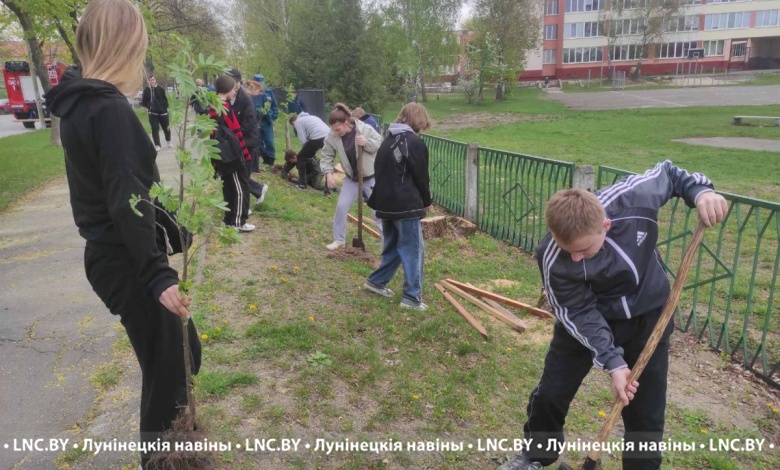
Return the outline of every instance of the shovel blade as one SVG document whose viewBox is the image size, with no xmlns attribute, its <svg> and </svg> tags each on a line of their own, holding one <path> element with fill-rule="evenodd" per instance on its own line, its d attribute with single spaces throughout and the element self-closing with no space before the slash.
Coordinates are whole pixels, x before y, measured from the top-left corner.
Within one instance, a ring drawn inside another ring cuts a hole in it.
<svg viewBox="0 0 780 470">
<path fill-rule="evenodd" d="M 589 457 L 586 457 L 586 458 L 582 465 L 581 470 L 602 470 L 602 466 L 601 465 L 600 460 L 594 460 Z"/>
<path fill-rule="evenodd" d="M 361 238 L 356 237 L 352 239 L 352 246 L 353 248 L 357 248 L 362 250 L 365 251 L 365 245 Z"/>
</svg>

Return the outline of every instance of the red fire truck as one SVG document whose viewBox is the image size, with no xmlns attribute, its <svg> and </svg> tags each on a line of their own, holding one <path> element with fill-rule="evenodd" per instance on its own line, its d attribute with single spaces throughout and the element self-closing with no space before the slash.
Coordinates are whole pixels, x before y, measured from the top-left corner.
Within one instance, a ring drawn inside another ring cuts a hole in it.
<svg viewBox="0 0 780 470">
<path fill-rule="evenodd" d="M 27 128 L 34 128 L 38 117 L 35 95 L 29 63 L 22 61 L 9 61 L 2 64 L 2 70 L 10 107 L 10 111 L 15 117 L 20 122 Z M 46 63 L 47 72 L 51 85 L 54 86 L 58 84 L 67 65 L 60 62 L 55 63 Z M 50 121 L 48 113 L 44 108 L 46 122 Z M 43 95 L 44 90 L 38 81 L 39 91 Z"/>
</svg>

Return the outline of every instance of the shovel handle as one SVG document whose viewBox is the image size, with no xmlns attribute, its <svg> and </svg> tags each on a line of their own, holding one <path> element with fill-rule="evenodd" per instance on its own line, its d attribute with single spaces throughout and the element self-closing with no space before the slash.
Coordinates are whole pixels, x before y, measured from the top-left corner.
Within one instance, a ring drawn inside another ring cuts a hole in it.
<svg viewBox="0 0 780 470">
<path fill-rule="evenodd" d="M 665 331 L 668 324 L 672 317 L 684 287 L 692 261 L 696 255 L 706 227 L 700 220 L 698 225 L 692 236 L 691 240 L 682 260 L 665 307 L 640 355 L 631 371 L 627 380 L 629 384 L 638 379 L 653 354 Z M 600 443 L 605 442 L 624 406 L 620 399 L 616 399 L 614 404 L 601 428 L 596 441 Z M 595 450 L 589 453 L 582 468 L 585 469 L 592 468 L 593 462 L 598 462 L 600 455 L 600 450 Z"/>
<path fill-rule="evenodd" d="M 363 157 L 363 146 L 357 145 L 357 158 L 358 190 L 358 239 L 362 245 L 363 225 L 362 227 L 363 219 L 363 167 L 362 163 Z"/>
</svg>

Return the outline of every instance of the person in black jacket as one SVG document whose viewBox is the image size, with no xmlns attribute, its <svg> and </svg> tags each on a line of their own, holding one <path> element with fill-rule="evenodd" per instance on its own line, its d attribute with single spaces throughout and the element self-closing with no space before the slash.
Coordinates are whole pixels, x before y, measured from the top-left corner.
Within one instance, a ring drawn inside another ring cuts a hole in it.
<svg viewBox="0 0 780 470">
<path fill-rule="evenodd" d="M 250 155 L 251 159 L 246 163 L 247 181 L 250 194 L 255 197 L 256 204 L 260 204 L 264 201 L 268 186 L 252 180 L 251 173 L 259 173 L 259 145 L 260 131 L 252 97 L 247 92 L 242 85 L 242 77 L 241 72 L 236 69 L 231 69 L 228 73 L 236 82 L 236 92 L 235 97 L 231 102 L 231 107 L 239 121 L 246 145 Z"/>
<path fill-rule="evenodd" d="M 421 219 L 425 217 L 427 208 L 432 204 L 428 168 L 428 149 L 424 142 L 417 134 L 429 128 L 430 122 L 425 107 L 417 103 L 409 103 L 403 107 L 396 121 L 388 127 L 388 136 L 378 149 L 374 166 L 376 181 L 374 189 L 367 204 L 376 211 L 376 217 L 383 220 L 382 225 L 384 244 L 380 266 L 369 276 L 363 287 L 370 291 L 388 297 L 395 295 L 387 286 L 393 277 L 399 266 L 403 265 L 404 273 L 403 293 L 400 306 L 423 311 L 428 307 L 422 300 L 422 291 L 424 248 Z"/>
<path fill-rule="evenodd" d="M 151 186 L 159 177 L 155 161 L 156 152 L 127 99 L 140 89 L 143 63 L 147 47 L 147 32 L 140 11 L 128 0 L 94 0 L 84 10 L 76 34 L 76 49 L 83 68 L 80 74 L 74 69 L 69 70 L 61 82 L 46 95 L 47 108 L 61 119 L 62 141 L 73 215 L 80 234 L 86 241 L 84 260 L 87 278 L 96 293 L 112 313 L 120 317 L 141 367 L 142 377 L 140 417 L 141 441 L 155 442 L 177 417 L 180 407 L 187 404 L 181 317 L 189 318 L 188 301 L 179 291 L 179 278 L 156 241 L 155 207 L 150 203 L 138 204 L 141 218 L 132 211 L 129 201 L 132 195 L 139 195 L 148 201 Z M 192 372 L 197 373 L 200 366 L 201 349 L 195 325 L 188 321 L 189 340 L 192 350 Z M 142 465 L 147 465 L 150 454 L 142 454 Z"/>
<path fill-rule="evenodd" d="M 541 379 L 530 398 L 524 430 L 526 439 L 532 439 L 530 448 L 500 466 L 499 470 L 537 470 L 555 462 L 559 452 L 548 447 L 548 440 L 556 441 L 560 450 L 563 445 L 563 427 L 570 403 L 592 365 L 610 374 L 612 394 L 626 405 L 622 412 L 625 434 L 622 458 L 624 469 L 655 470 L 661 466 L 661 452 L 642 449 L 656 447 L 663 437 L 667 382 L 669 339 L 674 326 L 671 322 L 641 376 L 641 383 L 627 383 L 627 379 L 660 316 L 669 294 L 670 286 L 656 250 L 658 235 L 658 211 L 671 197 L 682 197 L 687 205 L 697 209 L 700 220 L 709 227 L 725 219 L 729 207 L 724 198 L 714 192 L 712 183 L 706 176 L 677 168 L 669 161 L 664 161 L 642 175 L 632 175 L 594 194 L 577 188 L 560 191 L 548 203 L 545 216 L 549 231 L 535 250 L 547 298 L 557 319 Z"/>
<path fill-rule="evenodd" d="M 160 126 L 164 133 L 168 148 L 172 148 L 168 110 L 169 106 L 166 93 L 164 88 L 157 85 L 156 77 L 151 74 L 148 78 L 149 87 L 145 88 L 142 95 L 141 106 L 148 110 L 149 121 L 152 129 L 152 136 L 156 150 L 161 150 L 159 135 Z"/>
</svg>

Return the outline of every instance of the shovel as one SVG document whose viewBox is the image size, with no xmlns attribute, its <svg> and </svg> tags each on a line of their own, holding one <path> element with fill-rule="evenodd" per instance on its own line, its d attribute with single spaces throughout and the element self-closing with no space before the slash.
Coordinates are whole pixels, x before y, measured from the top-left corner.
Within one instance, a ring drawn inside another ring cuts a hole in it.
<svg viewBox="0 0 780 470">
<path fill-rule="evenodd" d="M 363 156 L 363 146 L 357 146 L 357 164 L 358 186 L 358 232 L 357 237 L 354 237 L 352 241 L 352 247 L 361 249 L 361 250 L 365 251 L 365 245 L 362 237 L 363 233 L 363 168 L 362 164 Z"/>
<path fill-rule="evenodd" d="M 693 259 L 697 251 L 705 230 L 704 224 L 700 221 L 694 233 L 680 265 L 678 272 L 669 297 L 663 311 L 638 359 L 631 371 L 627 380 L 629 384 L 638 379 L 654 352 L 675 310 L 682 291 Z M 596 441 L 604 444 L 624 406 L 620 399 L 616 399 L 615 403 L 602 426 Z M 581 470 L 601 470 L 600 457 L 600 450 L 594 450 L 589 453 L 582 465 Z"/>
</svg>

